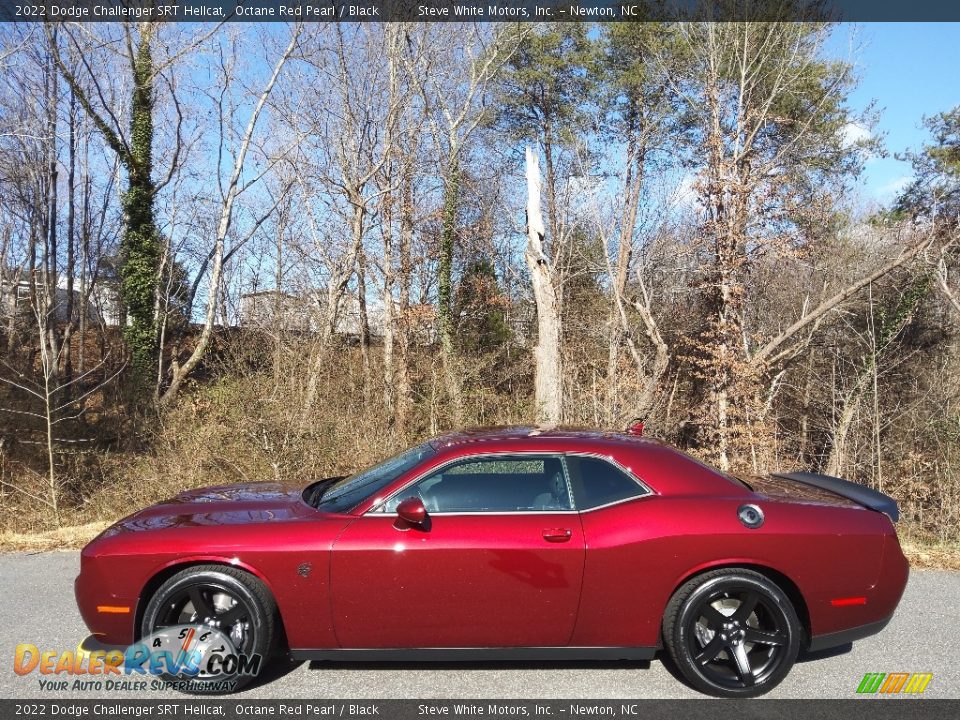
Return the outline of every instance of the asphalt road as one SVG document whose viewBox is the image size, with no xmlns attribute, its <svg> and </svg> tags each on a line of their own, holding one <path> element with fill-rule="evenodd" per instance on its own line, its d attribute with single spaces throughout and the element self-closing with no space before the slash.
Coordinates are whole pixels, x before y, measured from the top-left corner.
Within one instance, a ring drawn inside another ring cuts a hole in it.
<svg viewBox="0 0 960 720">
<path fill-rule="evenodd" d="M 545 663 L 407 664 L 301 664 L 279 669 L 271 679 L 241 693 L 250 699 L 458 698 L 596 698 L 680 698 L 701 697 L 677 680 L 662 662 L 655 660 L 649 663 Z M 882 634 L 856 643 L 846 652 L 802 660 L 768 697 L 789 698 L 850 698 L 865 672 L 931 672 L 934 676 L 924 695 L 931 698 L 960 698 L 960 667 L 957 640 L 960 621 L 960 573 L 915 571 L 895 618 Z M 87 633 L 73 601 L 72 583 L 80 565 L 78 552 L 48 553 L 0 555 L 0 698 L 48 698 L 146 697 L 142 694 L 42 691 L 36 673 L 20 677 L 12 671 L 15 645 L 26 642 L 51 650 L 73 649 Z M 151 697 L 163 697 L 163 693 L 155 690 Z"/>
</svg>

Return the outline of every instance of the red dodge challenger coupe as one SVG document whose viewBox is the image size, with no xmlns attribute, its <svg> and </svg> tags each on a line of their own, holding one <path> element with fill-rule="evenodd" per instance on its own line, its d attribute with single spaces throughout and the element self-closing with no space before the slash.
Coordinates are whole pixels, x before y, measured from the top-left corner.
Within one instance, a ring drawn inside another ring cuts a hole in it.
<svg viewBox="0 0 960 720">
<path fill-rule="evenodd" d="M 626 433 L 555 429 L 508 428 L 458 433 L 434 439 L 350 477 L 321 480 L 301 489 L 273 483 L 235 485 L 188 491 L 119 521 L 85 547 L 75 591 L 81 614 L 100 645 L 129 645 L 172 628 L 216 629 L 239 652 L 266 657 L 279 645 L 295 659 L 347 661 L 650 659 L 663 647 L 692 687 L 716 696 L 745 697 L 766 693 L 785 677 L 800 652 L 836 647 L 879 632 L 889 621 L 904 590 L 909 570 L 894 529 L 898 506 L 891 498 L 854 483 L 822 475 L 795 472 L 739 481 L 661 443 Z M 224 687 L 200 672 L 192 690 Z M 233 690 L 251 679 L 237 676 Z"/>
</svg>

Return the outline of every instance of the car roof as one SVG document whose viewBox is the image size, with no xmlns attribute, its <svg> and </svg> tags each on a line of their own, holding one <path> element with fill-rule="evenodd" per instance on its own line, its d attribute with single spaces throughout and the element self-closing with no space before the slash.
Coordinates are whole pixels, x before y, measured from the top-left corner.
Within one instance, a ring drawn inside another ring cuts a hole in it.
<svg viewBox="0 0 960 720">
<path fill-rule="evenodd" d="M 650 445 L 663 446 L 660 442 L 635 435 L 606 430 L 560 426 L 500 426 L 474 428 L 435 437 L 429 441 L 434 450 L 455 449 L 462 446 L 514 445 L 553 444 L 557 441 L 568 441 L 577 446 L 620 445 Z"/>
<path fill-rule="evenodd" d="M 740 495 L 751 492 L 745 485 L 701 461 L 663 442 L 633 434 L 605 430 L 558 426 L 545 427 L 529 426 L 507 426 L 469 429 L 436 437 L 428 442 L 435 451 L 446 458 L 486 453 L 568 452 L 605 455 L 614 457 L 645 483 L 659 493 L 725 496 L 732 494 Z"/>
</svg>

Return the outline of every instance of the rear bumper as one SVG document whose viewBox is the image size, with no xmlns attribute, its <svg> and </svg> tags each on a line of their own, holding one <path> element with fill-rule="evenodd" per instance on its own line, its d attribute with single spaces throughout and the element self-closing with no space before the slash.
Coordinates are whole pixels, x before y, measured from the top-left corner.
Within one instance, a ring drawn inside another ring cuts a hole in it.
<svg viewBox="0 0 960 720">
<path fill-rule="evenodd" d="M 879 566 L 874 582 L 867 588 L 847 588 L 850 595 L 862 595 L 862 602 L 850 604 L 840 603 L 834 604 L 831 598 L 840 599 L 834 591 L 817 599 L 816 616 L 811 618 L 813 634 L 806 649 L 814 651 L 835 647 L 856 641 L 881 632 L 891 620 L 905 590 L 909 576 L 909 564 L 901 549 L 895 533 L 891 532 L 883 537 Z"/>
<path fill-rule="evenodd" d="M 812 637 L 806 649 L 813 652 L 845 645 L 881 632 L 891 620 L 892 615 L 885 619 L 845 630 Z"/>
</svg>

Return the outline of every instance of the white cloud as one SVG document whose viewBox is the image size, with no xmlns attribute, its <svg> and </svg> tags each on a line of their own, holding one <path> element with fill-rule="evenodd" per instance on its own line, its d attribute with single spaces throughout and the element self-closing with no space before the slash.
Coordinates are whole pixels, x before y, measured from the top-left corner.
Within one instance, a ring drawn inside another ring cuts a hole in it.
<svg viewBox="0 0 960 720">
<path fill-rule="evenodd" d="M 697 193 L 694 186 L 698 176 L 694 173 L 686 173 L 680 180 L 670 197 L 669 203 L 673 206 L 683 208 L 692 206 L 697 200 Z"/>
<path fill-rule="evenodd" d="M 875 192 L 877 198 L 884 201 L 891 200 L 901 193 L 914 179 L 910 176 L 901 176 L 886 183 L 878 187 Z"/>
<path fill-rule="evenodd" d="M 871 131 L 867 127 L 855 122 L 850 122 L 840 128 L 841 143 L 844 148 L 848 148 L 857 144 L 871 140 L 873 136 Z"/>
</svg>

